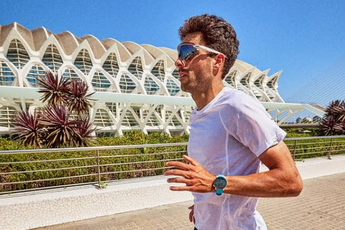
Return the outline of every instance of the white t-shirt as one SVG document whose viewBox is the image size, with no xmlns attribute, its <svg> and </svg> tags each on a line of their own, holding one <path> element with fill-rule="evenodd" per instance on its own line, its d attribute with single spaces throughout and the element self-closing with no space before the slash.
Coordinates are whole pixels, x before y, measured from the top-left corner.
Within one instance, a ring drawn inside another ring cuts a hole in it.
<svg viewBox="0 0 345 230">
<path fill-rule="evenodd" d="M 191 115 L 190 120 L 191 131 L 188 146 L 188 155 L 194 158 L 206 168 L 210 173 L 218 175 L 245 175 L 258 173 L 260 166 L 259 155 L 273 145 L 283 140 L 286 134 L 271 118 L 262 105 L 254 98 L 238 90 L 234 90 L 229 88 L 224 88 L 209 104 L 200 111 L 194 110 Z M 200 230 L 233 230 L 242 229 L 253 230 L 262 230 L 267 229 L 263 219 L 256 209 L 258 198 L 226 194 L 218 196 L 214 193 L 193 193 L 194 199 L 194 213 L 196 221 L 196 227 Z"/>
</svg>

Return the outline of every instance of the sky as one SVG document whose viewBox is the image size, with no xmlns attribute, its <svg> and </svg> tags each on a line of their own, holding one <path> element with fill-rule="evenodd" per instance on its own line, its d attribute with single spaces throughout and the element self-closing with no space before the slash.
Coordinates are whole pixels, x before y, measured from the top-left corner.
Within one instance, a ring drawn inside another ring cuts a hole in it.
<svg viewBox="0 0 345 230">
<path fill-rule="evenodd" d="M 232 24 L 236 31 L 240 44 L 240 54 L 237 58 L 256 67 L 262 71 L 269 69 L 269 76 L 279 71 L 283 71 L 278 82 L 279 86 L 278 90 L 283 99 L 298 100 L 302 98 L 312 97 L 320 89 L 310 90 L 305 90 L 311 83 L 328 76 L 331 69 L 339 66 L 339 62 L 345 64 L 345 1 L 335 0 L 291 0 L 287 1 L 267 0 L 249 0 L 245 1 L 219 0 L 192 0 L 188 1 L 177 0 L 173 1 L 163 0 L 59 0 L 52 1 L 39 0 L 0 0 L 0 25 L 5 25 L 16 22 L 30 30 L 43 27 L 56 34 L 65 31 L 69 31 L 78 37 L 90 34 L 101 40 L 107 38 L 113 38 L 121 42 L 130 41 L 140 44 L 150 44 L 157 47 L 168 47 L 174 49 L 179 44 L 178 29 L 188 17 L 206 13 L 218 15 Z M 334 99 L 345 99 L 345 91 L 340 90 L 340 98 Z M 345 78 L 343 73 L 337 80 Z"/>
</svg>

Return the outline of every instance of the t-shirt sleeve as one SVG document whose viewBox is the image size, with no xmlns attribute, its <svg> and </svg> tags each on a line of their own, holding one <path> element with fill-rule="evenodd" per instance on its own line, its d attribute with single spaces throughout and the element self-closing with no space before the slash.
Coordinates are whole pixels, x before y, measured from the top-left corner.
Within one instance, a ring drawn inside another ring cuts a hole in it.
<svg viewBox="0 0 345 230">
<path fill-rule="evenodd" d="M 274 122 L 261 104 L 253 98 L 247 95 L 241 95 L 241 97 L 237 97 L 237 100 L 232 100 L 227 106 L 227 108 L 220 111 L 220 117 L 229 135 L 231 135 L 237 140 L 247 147 L 257 156 L 259 156 L 270 147 L 282 141 L 286 135 L 286 132 L 284 131 Z"/>
</svg>

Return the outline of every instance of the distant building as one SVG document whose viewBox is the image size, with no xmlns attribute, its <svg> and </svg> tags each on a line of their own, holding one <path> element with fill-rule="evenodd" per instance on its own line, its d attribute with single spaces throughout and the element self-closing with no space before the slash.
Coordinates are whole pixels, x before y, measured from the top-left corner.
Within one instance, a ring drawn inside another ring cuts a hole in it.
<svg viewBox="0 0 345 230">
<path fill-rule="evenodd" d="M 321 122 L 322 118 L 318 116 L 314 116 L 312 120 L 313 120 L 314 123 L 318 123 Z"/>
<path fill-rule="evenodd" d="M 120 42 L 114 39 L 105 39 L 101 41 L 91 35 L 77 37 L 68 31 L 56 34 L 43 27 L 31 31 L 16 23 L 0 26 L 0 133 L 9 133 L 13 119 L 20 109 L 28 109 L 32 112 L 39 108 L 44 106 L 39 99 L 40 95 L 37 91 L 37 77 L 47 71 L 54 71 L 62 78 L 79 79 L 88 83 L 90 91 L 96 92 L 93 97 L 96 101 L 90 112 L 91 119 L 97 127 L 99 132 L 110 132 L 121 136 L 124 132 L 134 129 L 140 130 L 145 133 L 157 131 L 173 134 L 189 133 L 188 119 L 195 104 L 189 94 L 181 91 L 178 72 L 175 67 L 174 61 L 177 57 L 176 51 L 165 47 L 155 47 L 151 45 L 139 45 L 133 42 Z M 299 111 L 310 108 L 306 105 L 298 104 L 291 106 L 283 101 L 278 92 L 278 81 L 281 71 L 268 77 L 269 70 L 261 71 L 247 63 L 237 60 L 224 80 L 224 86 L 241 90 L 261 101 L 266 108 L 272 115 L 274 119 L 282 122 Z"/>
</svg>

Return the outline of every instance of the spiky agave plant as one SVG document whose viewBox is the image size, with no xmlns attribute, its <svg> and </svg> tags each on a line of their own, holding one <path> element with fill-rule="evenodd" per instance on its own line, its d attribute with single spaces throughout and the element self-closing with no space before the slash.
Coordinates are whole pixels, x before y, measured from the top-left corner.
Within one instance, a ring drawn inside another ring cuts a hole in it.
<svg viewBox="0 0 345 230">
<path fill-rule="evenodd" d="M 89 141 L 90 141 L 93 136 L 93 134 L 96 130 L 96 128 L 93 128 L 93 124 L 91 123 L 89 117 L 87 116 L 85 116 L 78 120 L 77 119 L 76 130 L 78 132 L 80 139 L 76 139 L 76 142 L 78 146 L 88 146 Z"/>
<path fill-rule="evenodd" d="M 326 114 L 320 123 L 319 129 L 321 135 L 338 135 L 345 134 L 345 101 L 336 100 L 331 102 L 326 109 Z"/>
<path fill-rule="evenodd" d="M 338 106 L 333 107 L 333 111 L 337 119 L 338 123 L 345 123 L 345 100 L 344 100 L 342 101 L 338 104 Z"/>
<path fill-rule="evenodd" d="M 67 104 L 68 97 L 67 99 L 67 97 L 69 89 L 70 81 L 69 79 L 61 79 L 60 81 L 57 74 L 54 75 L 52 72 L 48 71 L 45 73 L 45 77 L 38 77 L 38 84 L 41 89 L 38 92 L 43 94 L 40 99 L 44 102 L 46 102 L 51 105 L 62 105 Z"/>
<path fill-rule="evenodd" d="M 45 130 L 40 123 L 38 115 L 36 113 L 32 114 L 27 110 L 23 111 L 20 111 L 14 120 L 14 127 L 13 131 L 11 135 L 15 140 L 19 140 L 22 144 L 31 146 L 36 147 L 42 147 L 45 143 L 45 136 L 46 132 Z"/>
<path fill-rule="evenodd" d="M 67 109 L 65 106 L 49 105 L 48 104 L 42 112 L 40 119 L 40 124 L 45 127 L 46 127 L 48 134 L 46 138 L 47 143 L 47 147 L 75 146 L 77 145 L 76 140 L 80 139 L 81 137 L 76 130 L 77 122 L 76 120 L 71 120 L 70 117 L 71 113 Z"/>
<path fill-rule="evenodd" d="M 44 77 L 38 77 L 38 84 L 40 88 L 39 92 L 43 94 L 40 100 L 48 104 L 42 111 L 33 118 L 23 118 L 24 115 L 18 115 L 18 124 L 13 135 L 16 135 L 26 143 L 37 146 L 42 146 L 43 142 L 49 147 L 72 146 L 82 146 L 87 144 L 88 139 L 95 130 L 93 129 L 89 119 L 81 118 L 87 114 L 91 106 L 90 98 L 94 93 L 88 93 L 88 87 L 86 83 L 81 81 L 71 81 L 67 79 L 59 79 L 57 74 L 53 74 L 52 72 L 46 72 Z M 71 114 L 75 112 L 78 116 L 77 120 L 71 119 Z M 34 141 L 33 138 L 41 138 L 41 141 Z M 27 132 L 21 132 L 24 128 Z M 34 121 L 37 127 L 32 124 Z"/>
<path fill-rule="evenodd" d="M 68 108 L 70 112 L 74 111 L 79 115 L 86 115 L 92 105 L 90 101 L 93 100 L 90 98 L 94 93 L 95 92 L 87 94 L 88 90 L 88 86 L 85 82 L 79 81 L 72 81 L 70 85 L 69 86 L 68 104 Z"/>
</svg>

